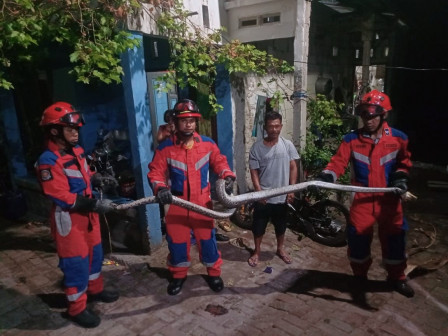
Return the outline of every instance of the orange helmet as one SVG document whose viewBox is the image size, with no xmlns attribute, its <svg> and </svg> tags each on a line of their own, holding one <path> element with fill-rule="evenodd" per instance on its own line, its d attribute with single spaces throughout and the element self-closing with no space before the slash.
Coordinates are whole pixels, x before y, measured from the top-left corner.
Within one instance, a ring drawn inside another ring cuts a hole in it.
<svg viewBox="0 0 448 336">
<path fill-rule="evenodd" d="M 384 93 L 380 92 L 377 90 L 372 90 L 364 95 L 361 101 L 355 110 L 356 114 L 361 116 L 366 114 L 370 116 L 384 115 L 384 114 L 392 109 L 390 98 Z"/>
<path fill-rule="evenodd" d="M 180 118 L 193 117 L 202 118 L 197 105 L 194 101 L 187 99 L 183 99 L 178 101 L 175 105 L 173 109 L 174 111 L 173 116 L 176 118 Z"/>
<path fill-rule="evenodd" d="M 52 125 L 73 126 L 82 127 L 85 123 L 83 117 L 81 113 L 76 111 L 74 107 L 70 104 L 65 102 L 56 102 L 45 109 L 43 113 L 42 118 L 39 125 L 42 126 Z"/>
</svg>

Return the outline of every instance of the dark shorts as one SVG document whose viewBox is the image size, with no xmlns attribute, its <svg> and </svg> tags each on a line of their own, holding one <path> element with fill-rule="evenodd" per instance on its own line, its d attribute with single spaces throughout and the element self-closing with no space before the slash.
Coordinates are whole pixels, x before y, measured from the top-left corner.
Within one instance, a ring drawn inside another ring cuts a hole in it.
<svg viewBox="0 0 448 336">
<path fill-rule="evenodd" d="M 283 203 L 281 204 L 262 204 L 258 202 L 254 206 L 253 220 L 252 231 L 255 237 L 259 237 L 265 234 L 266 228 L 270 219 L 274 226 L 276 236 L 282 235 L 286 232 L 287 214 L 287 205 Z"/>
</svg>

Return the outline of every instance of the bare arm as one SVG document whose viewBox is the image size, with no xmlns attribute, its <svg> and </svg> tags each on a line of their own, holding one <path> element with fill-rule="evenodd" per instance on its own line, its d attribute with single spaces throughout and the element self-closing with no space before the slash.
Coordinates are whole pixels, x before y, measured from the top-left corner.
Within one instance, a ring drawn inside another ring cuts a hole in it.
<svg viewBox="0 0 448 336">
<path fill-rule="evenodd" d="M 298 171 L 298 169 L 297 164 L 295 160 L 291 160 L 293 161 L 290 161 L 290 173 L 289 184 L 292 185 L 297 183 Z"/>
<path fill-rule="evenodd" d="M 291 160 L 293 161 L 290 161 L 290 169 L 289 184 L 292 185 L 297 183 L 298 171 L 297 164 L 295 160 Z M 294 198 L 294 193 L 291 193 L 287 195 L 287 201 L 288 203 L 292 203 Z"/>
<path fill-rule="evenodd" d="M 166 137 L 167 139 L 167 133 L 166 128 L 167 130 L 167 125 L 160 125 L 158 129 L 157 136 L 156 135 L 158 144 L 159 143 L 162 142 Z"/>
<path fill-rule="evenodd" d="M 260 184 L 258 169 L 250 169 L 250 172 L 252 181 L 254 188 L 255 191 L 260 191 L 262 190 Z M 265 200 L 260 200 L 259 202 L 263 204 L 266 204 L 267 201 Z"/>
</svg>

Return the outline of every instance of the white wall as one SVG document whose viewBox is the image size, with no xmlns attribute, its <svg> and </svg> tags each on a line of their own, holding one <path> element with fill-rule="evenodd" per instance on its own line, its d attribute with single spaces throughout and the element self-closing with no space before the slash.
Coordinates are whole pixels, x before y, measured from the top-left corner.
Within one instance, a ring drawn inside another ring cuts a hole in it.
<svg viewBox="0 0 448 336">
<path fill-rule="evenodd" d="M 231 39 L 237 39 L 243 42 L 257 41 L 290 37 L 294 37 L 295 30 L 296 6 L 297 8 L 296 0 L 236 0 L 224 2 L 224 8 L 226 9 L 228 36 Z M 245 18 L 257 17 L 262 15 L 280 13 L 280 22 L 247 27 L 243 27 L 239 28 L 240 19 Z"/>
<path fill-rule="evenodd" d="M 232 85 L 232 95 L 233 105 L 235 109 L 234 117 L 237 122 L 235 122 L 234 157 L 234 165 L 240 193 L 244 193 L 253 188 L 248 167 L 248 162 L 249 152 L 252 145 L 259 137 L 252 136 L 257 106 L 258 97 L 263 96 L 272 97 L 272 94 L 275 90 L 284 91 L 289 98 L 292 94 L 293 90 L 294 78 L 293 73 L 280 77 L 280 84 L 273 83 L 268 83 L 272 76 L 259 77 L 252 74 L 248 74 L 237 78 L 243 86 L 244 90 L 238 89 L 241 85 Z M 292 101 L 285 100 L 279 107 L 279 112 L 282 116 L 283 120 L 283 126 L 281 135 L 287 139 L 292 140 L 293 129 L 292 128 L 293 108 Z M 270 91 L 265 92 L 266 88 Z M 262 84 L 260 87 L 258 83 Z"/>
<path fill-rule="evenodd" d="M 219 11 L 219 5 L 218 0 L 183 0 L 184 7 L 191 12 L 198 12 L 198 15 L 194 15 L 190 16 L 189 20 L 197 26 L 203 26 L 203 20 L 202 5 L 208 6 L 210 26 L 211 29 L 218 29 L 221 27 Z"/>
<path fill-rule="evenodd" d="M 221 27 L 219 9 L 219 4 L 218 0 L 183 0 L 184 9 L 192 13 L 197 12 L 198 14 L 191 15 L 188 19 L 194 26 L 203 27 L 203 20 L 202 5 L 208 6 L 210 29 L 217 29 Z M 133 17 L 128 17 L 128 28 L 131 30 L 140 31 L 147 34 L 159 35 L 154 18 L 157 18 L 159 14 L 157 10 L 150 10 L 154 7 L 148 4 L 144 4 L 142 9 L 139 14 Z"/>
</svg>

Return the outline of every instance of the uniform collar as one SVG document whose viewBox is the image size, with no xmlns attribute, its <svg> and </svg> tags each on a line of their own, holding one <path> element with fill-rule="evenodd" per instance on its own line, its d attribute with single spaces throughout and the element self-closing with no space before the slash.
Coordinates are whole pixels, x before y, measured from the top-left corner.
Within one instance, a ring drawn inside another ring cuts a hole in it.
<svg viewBox="0 0 448 336">
<path fill-rule="evenodd" d="M 62 148 L 55 142 L 51 140 L 48 140 L 47 143 L 47 147 L 50 151 L 59 153 L 61 157 L 67 154 L 74 155 L 76 155 L 77 150 L 79 147 L 79 145 L 74 146 L 70 152 Z"/>
<path fill-rule="evenodd" d="M 201 142 L 201 138 L 199 134 L 195 131 L 192 136 L 195 143 L 199 143 Z M 174 144 L 177 145 L 181 145 L 180 139 L 177 136 L 177 134 L 174 134 Z"/>
<path fill-rule="evenodd" d="M 389 126 L 386 121 L 384 121 L 382 127 L 382 131 L 380 136 L 378 138 L 377 136 L 378 141 L 384 136 L 389 136 L 391 135 L 391 131 Z M 366 138 L 370 139 L 371 137 L 372 136 L 368 133 L 363 131 L 363 129 L 362 127 L 359 131 L 360 134 L 362 138 Z"/>
</svg>

